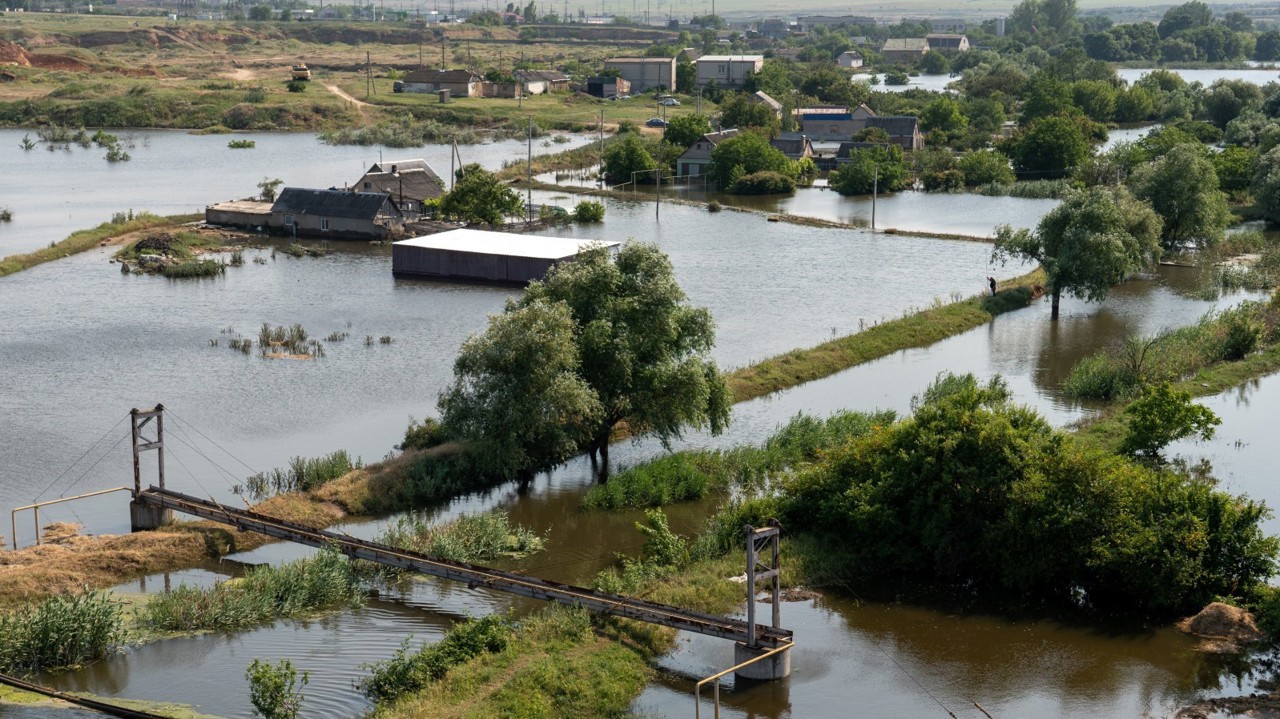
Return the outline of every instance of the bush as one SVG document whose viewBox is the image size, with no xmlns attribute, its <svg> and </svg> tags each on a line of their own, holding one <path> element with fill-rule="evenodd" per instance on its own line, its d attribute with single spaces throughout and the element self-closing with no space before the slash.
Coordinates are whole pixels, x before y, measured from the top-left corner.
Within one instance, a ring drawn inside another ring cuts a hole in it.
<svg viewBox="0 0 1280 719">
<path fill-rule="evenodd" d="M 713 213 L 717 213 L 722 211 L 722 206 L 720 202 L 716 200 L 711 200 L 707 205 L 707 210 Z"/>
<path fill-rule="evenodd" d="M 1024 602 L 1053 601 L 1101 613 L 1171 615 L 1197 610 L 1214 597 L 1254 592 L 1271 573 L 1280 544 L 1262 532 L 1261 523 L 1269 514 L 1263 505 L 1216 490 L 1210 484 L 1093 449 L 1051 426 L 1035 412 L 1000 399 L 1000 394 L 971 380 L 918 404 L 912 417 L 836 446 L 812 467 L 784 481 L 779 509 L 783 526 L 841 548 L 837 566 L 849 579 L 881 586 L 887 581 L 951 586 L 967 594 L 978 593 Z"/>
<path fill-rule="evenodd" d="M 929 192 L 951 192 L 963 189 L 965 182 L 964 173 L 959 170 L 953 169 L 926 173 L 921 176 L 921 181 L 925 190 Z"/>
<path fill-rule="evenodd" d="M 85 593 L 56 596 L 37 604 L 28 605 L 6 614 L 0 613 L 0 672 L 14 674 L 77 666 L 102 658 L 114 651 L 125 636 L 121 605 L 106 592 L 85 592 Z"/>
<path fill-rule="evenodd" d="M 190 259 L 179 263 L 162 266 L 160 272 L 162 276 L 170 278 L 184 278 L 217 276 L 225 272 L 225 265 L 217 260 L 207 259 Z"/>
<path fill-rule="evenodd" d="M 379 534 L 376 542 L 450 561 L 473 563 L 504 557 L 523 557 L 543 549 L 543 539 L 536 533 L 524 527 L 512 524 L 507 514 L 497 511 L 471 515 L 463 515 L 452 521 L 439 525 L 431 526 L 415 516 L 402 517 L 391 527 Z"/>
<path fill-rule="evenodd" d="M 593 487 L 584 499 L 584 506 L 596 509 L 611 509 L 657 507 L 677 502 L 701 498 L 717 483 L 709 473 L 720 454 L 705 450 L 677 452 L 621 471 L 604 484 Z"/>
<path fill-rule="evenodd" d="M 596 201 L 586 200 L 578 203 L 573 212 L 573 218 L 576 222 L 583 223 L 594 223 L 603 221 L 605 214 L 605 207 L 603 203 Z"/>
<path fill-rule="evenodd" d="M 959 169 L 963 172 L 965 186 L 975 186 L 991 184 L 1008 185 L 1015 181 L 1015 175 L 1007 157 L 1000 153 L 989 150 L 982 150 L 968 153 L 960 158 L 958 162 Z"/>
<path fill-rule="evenodd" d="M 308 82 L 297 80 L 287 82 L 286 86 L 289 93 L 302 93 L 306 91 L 308 86 Z"/>
<path fill-rule="evenodd" d="M 748 195 L 787 194 L 795 192 L 796 184 L 794 179 L 778 172 L 768 171 L 762 171 L 739 177 L 732 185 L 730 190 L 733 194 Z"/>
<path fill-rule="evenodd" d="M 1142 396 L 1125 409 L 1125 414 L 1129 419 L 1127 433 L 1121 445 L 1121 451 L 1127 454 L 1140 455 L 1152 458 L 1158 457 L 1161 450 L 1169 444 L 1180 439 L 1194 436 L 1204 441 L 1213 438 L 1214 428 L 1222 422 L 1211 410 L 1193 402 L 1189 393 L 1174 391 L 1168 383 L 1162 383 L 1143 392 Z"/>
<path fill-rule="evenodd" d="M 246 678 L 250 685 L 250 700 L 254 707 L 255 715 L 267 719 L 296 719 L 300 711 L 301 705 L 305 697 L 301 691 L 309 682 L 309 673 L 304 671 L 300 676 L 288 659 L 283 659 L 277 664 L 273 665 L 255 658 L 246 671 Z"/>
<path fill-rule="evenodd" d="M 364 666 L 371 674 L 359 682 L 359 688 L 366 696 L 380 704 L 390 702 L 398 697 L 416 692 L 445 676 L 451 668 L 482 654 L 502 652 L 507 646 L 512 634 L 512 624 L 501 616 L 491 616 L 476 620 L 469 620 L 452 627 L 441 641 L 433 645 L 425 645 L 413 654 L 409 648 L 411 639 L 406 639 L 391 659 Z"/>
<path fill-rule="evenodd" d="M 1223 361 L 1238 361 L 1254 351 L 1262 344 L 1266 331 L 1266 325 L 1257 317 L 1246 310 L 1237 308 L 1225 311 L 1220 316 L 1219 321 L 1222 327 L 1222 337 L 1218 354 Z"/>
</svg>

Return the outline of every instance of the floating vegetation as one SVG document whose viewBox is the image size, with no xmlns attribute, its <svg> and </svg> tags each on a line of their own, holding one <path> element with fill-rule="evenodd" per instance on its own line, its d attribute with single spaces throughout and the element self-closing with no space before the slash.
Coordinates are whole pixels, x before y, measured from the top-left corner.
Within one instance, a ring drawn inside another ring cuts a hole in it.
<svg viewBox="0 0 1280 719">
<path fill-rule="evenodd" d="M 393 338 L 391 336 L 385 335 L 379 338 L 379 343 L 385 345 L 391 344 L 393 342 Z"/>
<path fill-rule="evenodd" d="M 273 327 L 264 322 L 259 332 L 258 343 L 263 356 L 271 358 L 285 357 L 294 358 L 316 358 L 324 356 L 324 350 L 319 341 L 311 339 L 304 328 L 299 324 L 294 324 L 289 327 L 279 326 Z"/>
<path fill-rule="evenodd" d="M 8 222 L 12 221 L 12 212 L 9 208 L 0 209 L 0 222 Z"/>
<path fill-rule="evenodd" d="M 375 338 L 371 335 L 366 335 L 365 337 L 364 344 L 367 346 L 372 346 L 375 342 Z"/>
<path fill-rule="evenodd" d="M 255 502 L 277 494 L 315 489 L 356 469 L 363 468 L 363 463 L 358 457 L 354 462 L 344 449 L 316 458 L 293 457 L 288 466 L 254 474 L 247 478 L 243 486 L 237 485 L 233 490 L 238 494 L 248 493 Z"/>
<path fill-rule="evenodd" d="M 256 142 L 253 140 L 242 139 L 240 140 L 233 140 L 228 143 L 228 148 L 233 149 L 252 149 L 256 147 Z"/>
<path fill-rule="evenodd" d="M 263 265 L 267 264 L 267 259 L 263 257 L 258 256 L 253 258 L 254 264 L 263 264 Z"/>
<path fill-rule="evenodd" d="M 164 264 L 160 265 L 159 273 L 163 276 L 169 278 L 181 278 L 210 277 L 220 275 L 225 272 L 226 265 L 216 260 L 208 259 L 191 259 L 174 264 Z"/>
<path fill-rule="evenodd" d="M 91 137 L 91 141 L 101 148 L 107 148 L 119 144 L 119 138 L 115 135 L 108 133 L 103 130 L 99 130 Z"/>
<path fill-rule="evenodd" d="M 297 258 L 308 257 L 324 257 L 332 252 L 327 247 L 313 247 L 294 243 L 287 246 L 283 251 L 291 257 Z M 275 250 L 273 247 L 272 256 L 274 260 Z"/>
<path fill-rule="evenodd" d="M 37 146 L 36 142 L 30 139 L 29 135 L 24 135 L 21 142 L 21 148 L 28 151 L 33 149 Z"/>
<path fill-rule="evenodd" d="M 230 266 L 243 266 L 244 260 L 243 251 L 237 250 L 232 252 L 230 260 Z"/>
<path fill-rule="evenodd" d="M 182 586 L 175 590 L 153 596 L 139 613 L 140 623 L 154 630 L 180 632 L 241 629 L 285 617 L 301 616 L 321 610 L 361 606 L 365 593 L 350 561 L 334 550 L 326 549 L 313 557 L 274 567 L 259 567 L 238 580 L 223 582 L 205 589 Z"/>
<path fill-rule="evenodd" d="M 0 672 L 12 674 L 81 665 L 104 657 L 115 650 L 124 637 L 121 603 L 112 600 L 108 592 L 87 592 L 79 594 L 54 596 L 40 603 L 28 605 L 6 614 L 0 612 Z"/>
<path fill-rule="evenodd" d="M 233 350 L 242 352 L 244 354 L 249 354 L 253 346 L 253 341 L 248 338 L 235 338 L 228 341 L 228 346 Z"/>
<path fill-rule="evenodd" d="M 122 148 L 118 145 L 111 145 L 106 153 L 105 158 L 108 162 L 126 162 L 131 160 L 131 156 Z"/>
<path fill-rule="evenodd" d="M 349 337 L 349 333 L 345 332 L 334 331 L 324 339 L 329 342 L 340 342 L 345 340 Z"/>
</svg>

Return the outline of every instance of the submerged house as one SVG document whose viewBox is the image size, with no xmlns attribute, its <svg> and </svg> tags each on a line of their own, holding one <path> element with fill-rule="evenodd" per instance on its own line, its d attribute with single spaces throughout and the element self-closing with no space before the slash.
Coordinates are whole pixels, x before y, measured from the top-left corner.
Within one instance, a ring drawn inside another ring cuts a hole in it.
<svg viewBox="0 0 1280 719">
<path fill-rule="evenodd" d="M 367 240 L 383 240 L 403 226 L 405 218 L 391 196 L 380 192 L 355 192 L 333 189 L 284 188 L 271 208 L 270 228 L 276 232 L 316 238 Z"/>
<path fill-rule="evenodd" d="M 450 231 L 398 241 L 392 245 L 392 270 L 394 275 L 443 279 L 458 279 L 508 284 L 525 284 L 534 280 L 541 280 L 552 267 L 563 262 L 572 262 L 583 250 L 602 244 L 615 256 L 620 243 L 527 235 L 472 229 L 456 229 Z"/>
<path fill-rule="evenodd" d="M 706 167 L 710 164 L 712 151 L 720 142 L 738 135 L 739 129 L 728 129 L 717 132 L 706 133 L 689 147 L 677 160 L 677 176 L 686 177 L 695 177 L 706 174 Z"/>
</svg>

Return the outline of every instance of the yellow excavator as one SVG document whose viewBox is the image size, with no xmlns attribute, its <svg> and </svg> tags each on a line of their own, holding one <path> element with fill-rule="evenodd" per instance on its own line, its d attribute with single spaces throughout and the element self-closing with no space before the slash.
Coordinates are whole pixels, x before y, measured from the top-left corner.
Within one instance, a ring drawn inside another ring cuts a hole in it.
<svg viewBox="0 0 1280 719">
<path fill-rule="evenodd" d="M 291 79 L 297 81 L 309 81 L 311 78 L 311 71 L 304 63 L 300 63 L 292 67 L 291 74 Z"/>
</svg>

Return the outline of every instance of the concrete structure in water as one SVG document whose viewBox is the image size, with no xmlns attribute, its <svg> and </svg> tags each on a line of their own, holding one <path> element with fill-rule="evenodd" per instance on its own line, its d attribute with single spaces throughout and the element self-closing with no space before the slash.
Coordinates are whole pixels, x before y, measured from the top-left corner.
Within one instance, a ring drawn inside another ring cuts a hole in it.
<svg viewBox="0 0 1280 719">
<path fill-rule="evenodd" d="M 407 239 L 394 243 L 392 249 L 392 272 L 398 276 L 472 280 L 508 284 L 523 284 L 543 278 L 550 269 L 558 263 L 572 261 L 581 252 L 595 245 L 604 245 L 615 253 L 620 243 L 546 237 L 467 229 L 459 229 L 437 234 Z"/>
</svg>

